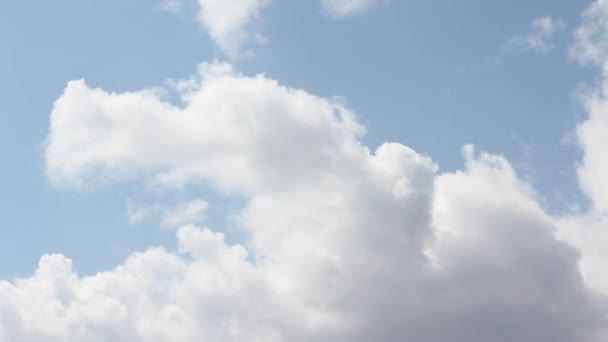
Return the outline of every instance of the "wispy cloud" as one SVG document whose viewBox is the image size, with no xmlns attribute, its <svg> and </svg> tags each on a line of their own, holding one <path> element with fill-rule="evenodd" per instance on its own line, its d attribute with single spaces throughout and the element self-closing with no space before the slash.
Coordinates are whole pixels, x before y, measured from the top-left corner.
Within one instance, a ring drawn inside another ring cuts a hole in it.
<svg viewBox="0 0 608 342">
<path fill-rule="evenodd" d="M 522 50 L 528 50 L 543 54 L 551 51 L 555 47 L 552 41 L 555 34 L 565 28 L 565 23 L 560 19 L 555 19 L 551 17 L 541 17 L 533 20 L 531 24 L 531 29 L 528 33 L 521 35 L 517 35 L 513 37 L 504 44 L 505 49 Z"/>
<path fill-rule="evenodd" d="M 182 12 L 183 8 L 183 0 L 165 0 L 158 6 L 159 10 L 177 14 Z"/>
<path fill-rule="evenodd" d="M 575 32 L 575 40 L 570 49 L 570 56 L 582 64 L 590 64 L 600 66 L 608 74 L 608 0 L 596 0 L 583 14 L 583 23 Z"/>
<path fill-rule="evenodd" d="M 160 221 L 160 226 L 166 228 L 176 228 L 183 225 L 192 224 L 199 224 L 203 221 L 205 212 L 208 206 L 207 202 L 201 199 L 196 198 L 188 201 L 182 202 L 172 205 L 157 204 L 147 205 L 139 203 L 131 199 L 127 199 L 127 217 L 130 224 L 138 224 L 145 220 L 156 219 Z"/>
<path fill-rule="evenodd" d="M 320 0 L 323 8 L 326 12 L 332 16 L 337 17 L 345 17 L 360 14 L 365 12 L 370 9 L 374 5 L 378 4 L 380 0 Z"/>
</svg>

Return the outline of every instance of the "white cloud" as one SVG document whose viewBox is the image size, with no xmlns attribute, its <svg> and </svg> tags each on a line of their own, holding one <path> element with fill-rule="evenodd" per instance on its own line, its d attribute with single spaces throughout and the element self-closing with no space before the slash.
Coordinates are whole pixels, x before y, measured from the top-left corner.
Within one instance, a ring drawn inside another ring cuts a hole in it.
<svg viewBox="0 0 608 342">
<path fill-rule="evenodd" d="M 270 0 L 199 0 L 200 11 L 197 17 L 201 23 L 208 31 L 211 37 L 222 49 L 229 57 L 233 59 L 238 57 L 242 54 L 244 45 L 252 39 L 261 36 L 257 33 L 251 33 L 255 30 L 252 27 L 253 22 L 258 19 L 260 13 L 270 2 Z"/>
<path fill-rule="evenodd" d="M 463 171 L 439 174 L 432 160 L 399 143 L 385 143 L 372 152 L 358 140 L 364 131 L 350 111 L 339 104 L 284 86 L 262 75 L 250 77 L 234 72 L 228 64 L 203 64 L 193 78 L 177 83 L 182 102 L 179 106 L 163 102 L 152 92 L 111 93 L 89 87 L 82 81 L 70 82 L 53 107 L 46 154 L 49 178 L 57 185 L 76 186 L 122 179 L 142 179 L 173 188 L 204 180 L 229 194 L 237 192 L 246 199 L 236 221 L 247 237 L 240 245 L 228 245 L 221 234 L 189 225 L 178 228 L 178 253 L 156 248 L 134 254 L 113 270 L 84 278 L 71 271 L 71 261 L 60 255 L 44 256 L 34 276 L 0 284 L 0 334 L 6 341 L 291 341 L 404 341 L 501 342 L 505 341 L 598 342 L 606 340 L 606 298 L 588 290 L 580 275 L 576 250 L 555 237 L 556 221 L 542 210 L 531 187 L 520 180 L 506 159 L 464 147 L 466 165 Z"/>
<path fill-rule="evenodd" d="M 583 24 L 575 31 L 575 41 L 570 50 L 571 56 L 581 63 L 598 65 L 604 69 L 604 73 L 608 67 L 608 30 L 605 23 L 608 22 L 608 1 L 604 0 L 596 0 L 583 14 Z"/>
<path fill-rule="evenodd" d="M 271 0 L 194 0 L 196 4 L 198 20 L 202 26 L 208 33 L 210 37 L 230 59 L 236 59 L 251 52 L 247 50 L 247 46 L 256 42 L 264 42 L 267 40 L 256 29 L 256 23 L 259 18 L 262 11 L 270 4 Z M 160 8 L 169 12 L 178 13 L 182 11 L 185 0 L 165 0 L 161 3 Z"/>
<path fill-rule="evenodd" d="M 359 14 L 364 12 L 370 9 L 371 7 L 379 2 L 378 0 L 320 0 L 323 8 L 326 12 L 335 17 L 344 17 Z"/>
<path fill-rule="evenodd" d="M 243 76 L 224 63 L 201 64 L 195 76 L 176 83 L 180 104 L 165 103 L 155 91 L 113 93 L 88 87 L 84 81 L 71 81 L 53 107 L 45 157 L 49 179 L 58 186 L 81 187 L 133 179 L 177 189 L 193 182 L 206 182 L 224 193 L 241 195 L 246 201 L 236 221 L 247 237 L 240 245 L 227 245 L 222 234 L 188 224 L 177 229 L 178 249 L 175 253 L 158 247 L 135 253 L 113 270 L 83 277 L 72 271 L 72 261 L 61 255 L 44 255 L 34 276 L 0 283 L 0 341 L 277 341 L 411 341 L 496 342 L 512 341 L 559 342 L 604 342 L 608 337 L 608 279 L 604 272 L 608 257 L 608 199 L 603 191 L 608 164 L 603 151 L 608 150 L 608 108 L 605 87 L 587 95 L 585 104 L 590 117 L 579 125 L 577 135 L 585 156 L 578 170 L 581 187 L 594 203 L 588 212 L 555 219 L 543 211 L 531 186 L 520 179 L 506 158 L 464 147 L 465 168 L 457 172 L 440 173 L 431 159 L 399 143 L 386 143 L 372 151 L 359 140 L 364 131 L 351 111 L 339 103 L 284 86 L 263 75 Z M 604 51 L 604 34 L 596 20 L 607 2 L 600 0 L 586 12 L 572 55 L 580 61 L 605 68 Z M 171 226 L 200 222 L 207 202 L 199 200 L 157 210 Z M 548 49 L 547 41 L 533 48 Z"/>
<path fill-rule="evenodd" d="M 606 177 L 608 173 L 608 21 L 608 0 L 597 0 L 584 12 L 582 24 L 575 32 L 575 40 L 570 52 L 572 57 L 580 63 L 593 65 L 601 71 L 601 81 L 581 96 L 588 117 L 577 126 L 576 135 L 583 154 L 583 159 L 577 167 L 578 178 L 581 188 L 591 201 L 591 206 L 587 212 L 567 215 L 559 221 L 559 233 L 561 238 L 577 246 L 582 253 L 581 268 L 587 283 L 595 289 L 608 295 L 608 275 L 605 271 L 608 260 L 608 194 L 608 181 Z"/>
<path fill-rule="evenodd" d="M 82 278 L 71 270 L 71 261 L 60 255 L 44 256 L 34 276 L 0 284 L 0 325 L 7 341 L 190 341 L 194 340 L 237 341 L 393 341 L 413 340 L 466 342 L 473 341 L 604 341 L 600 330 L 605 322 L 601 306 L 604 300 L 588 292 L 578 275 L 575 250 L 554 239 L 552 221 L 538 206 L 529 187 L 519 181 L 505 158 L 484 154 L 475 156 L 470 148 L 466 149 L 467 168 L 463 171 L 435 176 L 432 161 L 401 145 L 389 143 L 361 160 L 360 168 L 321 183 L 318 188 L 303 187 L 295 191 L 252 197 L 241 215 L 242 225 L 253 235 L 248 247 L 226 244 L 221 234 L 187 225 L 178 230 L 179 254 L 156 248 L 134 254 L 112 271 Z M 421 253 L 425 244 L 434 258 L 433 264 Z M 247 254 L 252 252 L 257 261 L 253 264 Z"/>
<path fill-rule="evenodd" d="M 593 201 L 594 211 L 608 215 L 608 194 L 605 190 L 608 186 L 608 181 L 605 176 L 608 172 L 608 114 L 608 0 L 598 0 L 584 11 L 582 25 L 575 31 L 575 41 L 570 51 L 573 58 L 583 64 L 592 64 L 601 70 L 601 82 L 594 87 L 588 88 L 588 91 L 581 96 L 584 107 L 588 114 L 587 119 L 578 125 L 576 133 L 584 154 L 582 163 L 577 170 L 582 189 Z"/>
<path fill-rule="evenodd" d="M 198 21 L 221 50 L 232 60 L 251 54 L 248 46 L 255 44 L 265 44 L 267 39 L 257 28 L 257 24 L 264 9 L 270 5 L 273 0 L 191 0 L 196 2 L 197 14 Z M 380 0 L 320 0 L 322 8 L 330 15 L 336 17 L 344 17 L 363 13 L 377 4 Z M 164 0 L 160 5 L 160 9 L 168 12 L 179 13 L 184 11 L 183 7 L 186 0 Z"/>
<path fill-rule="evenodd" d="M 562 20 L 549 17 L 541 17 L 533 20 L 531 24 L 531 31 L 523 35 L 518 35 L 511 38 L 505 45 L 507 48 L 516 49 L 521 49 L 534 51 L 540 53 L 546 53 L 552 50 L 554 46 L 551 41 L 555 33 L 560 31 L 565 28 L 565 24 Z"/>
<path fill-rule="evenodd" d="M 606 176 L 608 172 L 608 133 L 608 99 L 605 94 L 607 89 L 603 89 L 591 95 L 586 100 L 586 106 L 589 117 L 577 126 L 577 134 L 579 141 L 584 153 L 582 162 L 577 169 L 578 176 L 583 190 L 593 201 L 594 210 L 603 213 L 608 214 L 608 193 L 603 189 L 608 189 L 608 180 Z"/>
<path fill-rule="evenodd" d="M 177 106 L 164 102 L 153 92 L 143 91 L 115 94 L 88 87 L 83 80 L 69 82 L 63 95 L 56 101 L 51 117 L 51 124 L 46 153 L 47 172 L 52 182 L 70 186 L 82 186 L 92 179 L 105 182 L 124 177 L 151 175 L 154 182 L 172 186 L 179 186 L 193 180 L 211 179 L 226 190 L 248 193 L 285 189 L 306 183 L 312 185 L 330 169 L 344 166 L 345 158 L 358 158 L 364 153 L 355 137 L 363 131 L 355 121 L 352 113 L 342 106 L 325 99 L 312 96 L 301 90 L 286 88 L 263 76 L 245 77 L 234 72 L 228 64 L 201 64 L 198 74 L 190 80 L 178 82 L 184 106 Z"/>
</svg>

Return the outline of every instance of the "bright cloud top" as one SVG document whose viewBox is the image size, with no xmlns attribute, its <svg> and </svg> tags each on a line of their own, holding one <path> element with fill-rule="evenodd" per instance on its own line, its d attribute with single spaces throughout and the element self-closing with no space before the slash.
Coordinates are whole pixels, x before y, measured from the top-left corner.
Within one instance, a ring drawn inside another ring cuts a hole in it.
<svg viewBox="0 0 608 342">
<path fill-rule="evenodd" d="M 552 50 L 554 47 L 551 41 L 555 33 L 556 33 L 564 29 L 565 24 L 562 20 L 549 17 L 541 17 L 533 20 L 531 24 L 531 31 L 523 35 L 518 35 L 511 38 L 505 45 L 507 48 L 529 50 L 541 53 L 546 53 Z"/>
<path fill-rule="evenodd" d="M 83 186 L 90 177 L 99 180 L 151 172 L 153 182 L 174 186 L 185 185 L 188 181 L 212 179 L 222 188 L 247 193 L 263 191 L 277 191 L 305 183 L 309 185 L 331 169 L 345 166 L 335 161 L 362 152 L 355 137 L 363 131 L 350 112 L 339 104 L 313 96 L 301 90 L 289 89 L 264 76 L 244 77 L 234 72 L 229 64 L 201 64 L 198 74 L 191 79 L 178 82 L 184 107 L 175 106 L 163 101 L 150 91 L 115 94 L 90 88 L 82 81 L 73 81 L 68 84 L 62 97 L 57 100 L 51 118 L 51 125 L 46 156 L 49 179 L 55 183 L 73 186 Z"/>
</svg>

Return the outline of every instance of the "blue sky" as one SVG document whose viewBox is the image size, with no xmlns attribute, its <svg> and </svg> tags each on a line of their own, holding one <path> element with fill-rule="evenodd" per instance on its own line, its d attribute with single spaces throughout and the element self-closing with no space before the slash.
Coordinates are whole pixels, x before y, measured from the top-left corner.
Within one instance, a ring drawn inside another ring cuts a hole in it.
<svg viewBox="0 0 608 342">
<path fill-rule="evenodd" d="M 158 222 L 163 214 L 197 197 L 206 200 L 205 225 L 226 233 L 229 243 L 244 243 L 245 236 L 234 219 L 248 203 L 248 193 L 222 193 L 212 182 L 171 189 L 130 178 L 76 189 L 56 184 L 47 176 L 46 145 L 54 102 L 61 98 L 68 81 L 84 79 L 89 87 L 117 94 L 155 87 L 171 88 L 172 80 L 186 79 L 195 72 L 197 63 L 225 61 L 245 76 L 261 74 L 287 87 L 303 90 L 324 99 L 337 98 L 358 116 L 367 133 L 359 139 L 372 150 L 388 141 L 402 143 L 438 164 L 440 174 L 466 169 L 461 150 L 465 144 L 474 144 L 477 150 L 504 156 L 517 172 L 518 181 L 530 184 L 539 207 L 553 219 L 592 212 L 597 199 L 580 190 L 576 169 L 583 161 L 584 151 L 577 142 L 576 126 L 589 116 L 578 95 L 595 86 L 598 75 L 596 68 L 582 66 L 570 52 L 575 41 L 574 31 L 582 25 L 581 13 L 592 4 L 589 0 L 475 1 L 460 2 L 440 0 L 378 1 L 361 12 L 341 17 L 331 14 L 316 1 L 290 0 L 268 2 L 247 30 L 264 37 L 262 44 L 248 38 L 237 56 L 231 56 L 197 19 L 198 3 L 183 1 L 179 13 L 163 10 L 160 0 L 57 1 L 49 2 L 21 1 L 0 1 L 0 153 L 3 157 L 0 182 L 0 280 L 31 275 L 41 255 L 58 252 L 72 259 L 79 275 L 90 275 L 113 268 L 134 252 L 159 245 L 175 250 L 175 229 L 164 227 Z M 545 17 L 560 25 L 543 40 L 549 47 L 544 51 L 525 45 L 524 39 L 534 31 L 533 20 Z M 142 219 L 129 218 L 138 207 L 146 213 Z"/>
</svg>

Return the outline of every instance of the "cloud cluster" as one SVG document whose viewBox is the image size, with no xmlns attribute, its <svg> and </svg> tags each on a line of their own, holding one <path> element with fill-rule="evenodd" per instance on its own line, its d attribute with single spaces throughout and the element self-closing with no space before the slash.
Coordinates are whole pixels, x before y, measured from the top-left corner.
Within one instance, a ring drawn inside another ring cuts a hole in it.
<svg viewBox="0 0 608 342">
<path fill-rule="evenodd" d="M 44 255 L 34 276 L 0 284 L 0 340 L 13 341 L 362 341 L 468 341 L 603 341 L 606 337 L 606 298 L 588 290 L 578 271 L 578 252 L 555 237 L 555 221 L 541 209 L 530 186 L 520 180 L 504 157 L 475 152 L 470 145 L 462 150 L 467 166 L 460 172 L 438 174 L 434 161 L 399 143 L 384 143 L 373 152 L 359 141 L 364 131 L 349 108 L 298 89 L 288 88 L 263 75 L 243 76 L 224 63 L 201 64 L 196 76 L 178 83 L 180 104 L 167 103 L 150 91 L 114 93 L 88 87 L 83 81 L 70 82 L 53 107 L 46 156 L 49 177 L 56 185 L 77 187 L 122 179 L 142 179 L 171 188 L 205 181 L 227 194 L 239 194 L 247 199 L 236 220 L 247 237 L 240 245 L 228 245 L 220 233 L 186 224 L 178 229 L 178 252 L 155 248 L 133 254 L 112 271 L 81 277 L 72 270 L 70 260 L 60 255 Z"/>
<path fill-rule="evenodd" d="M 602 342 L 608 339 L 608 292 L 602 292 L 600 256 L 580 231 L 581 223 L 599 235 L 608 207 L 604 193 L 593 190 L 603 182 L 595 171 L 608 167 L 600 152 L 608 140 L 603 90 L 589 102 L 590 118 L 579 126 L 578 134 L 585 156 L 579 170 L 582 187 L 595 203 L 588 214 L 554 219 L 541 208 L 532 187 L 520 179 L 505 157 L 475 151 L 471 145 L 463 147 L 464 170 L 441 174 L 431 158 L 398 143 L 385 143 L 372 151 L 360 141 L 365 131 L 349 108 L 333 101 L 282 85 L 265 75 L 247 76 L 236 72 L 228 63 L 202 63 L 193 77 L 177 82 L 178 103 L 170 103 L 151 90 L 115 93 L 88 86 L 83 80 L 70 82 L 53 106 L 45 154 L 48 178 L 57 186 L 77 188 L 119 181 L 141 181 L 171 189 L 203 182 L 229 196 L 237 195 L 246 200 L 235 221 L 246 237 L 240 244 L 228 244 L 221 233 L 187 223 L 200 215 L 207 203 L 199 201 L 179 207 L 173 224 L 183 224 L 177 229 L 178 251 L 157 247 L 134 253 L 113 270 L 83 277 L 72 270 L 72 261 L 61 255 L 44 255 L 32 277 L 0 282 L 0 341 L 154 341 L 365 342 L 370 341 L 477 342 Z M 584 279 L 579 270 L 579 251 L 563 240 L 573 243 L 581 249 Z"/>
<path fill-rule="evenodd" d="M 562 20 L 549 17 L 540 17 L 533 20 L 531 24 L 531 31 L 523 35 L 518 35 L 511 38 L 505 45 L 506 48 L 512 49 L 529 50 L 540 53 L 546 53 L 552 50 L 554 47 L 551 41 L 555 33 L 556 33 L 564 29 L 565 24 Z"/>
</svg>

